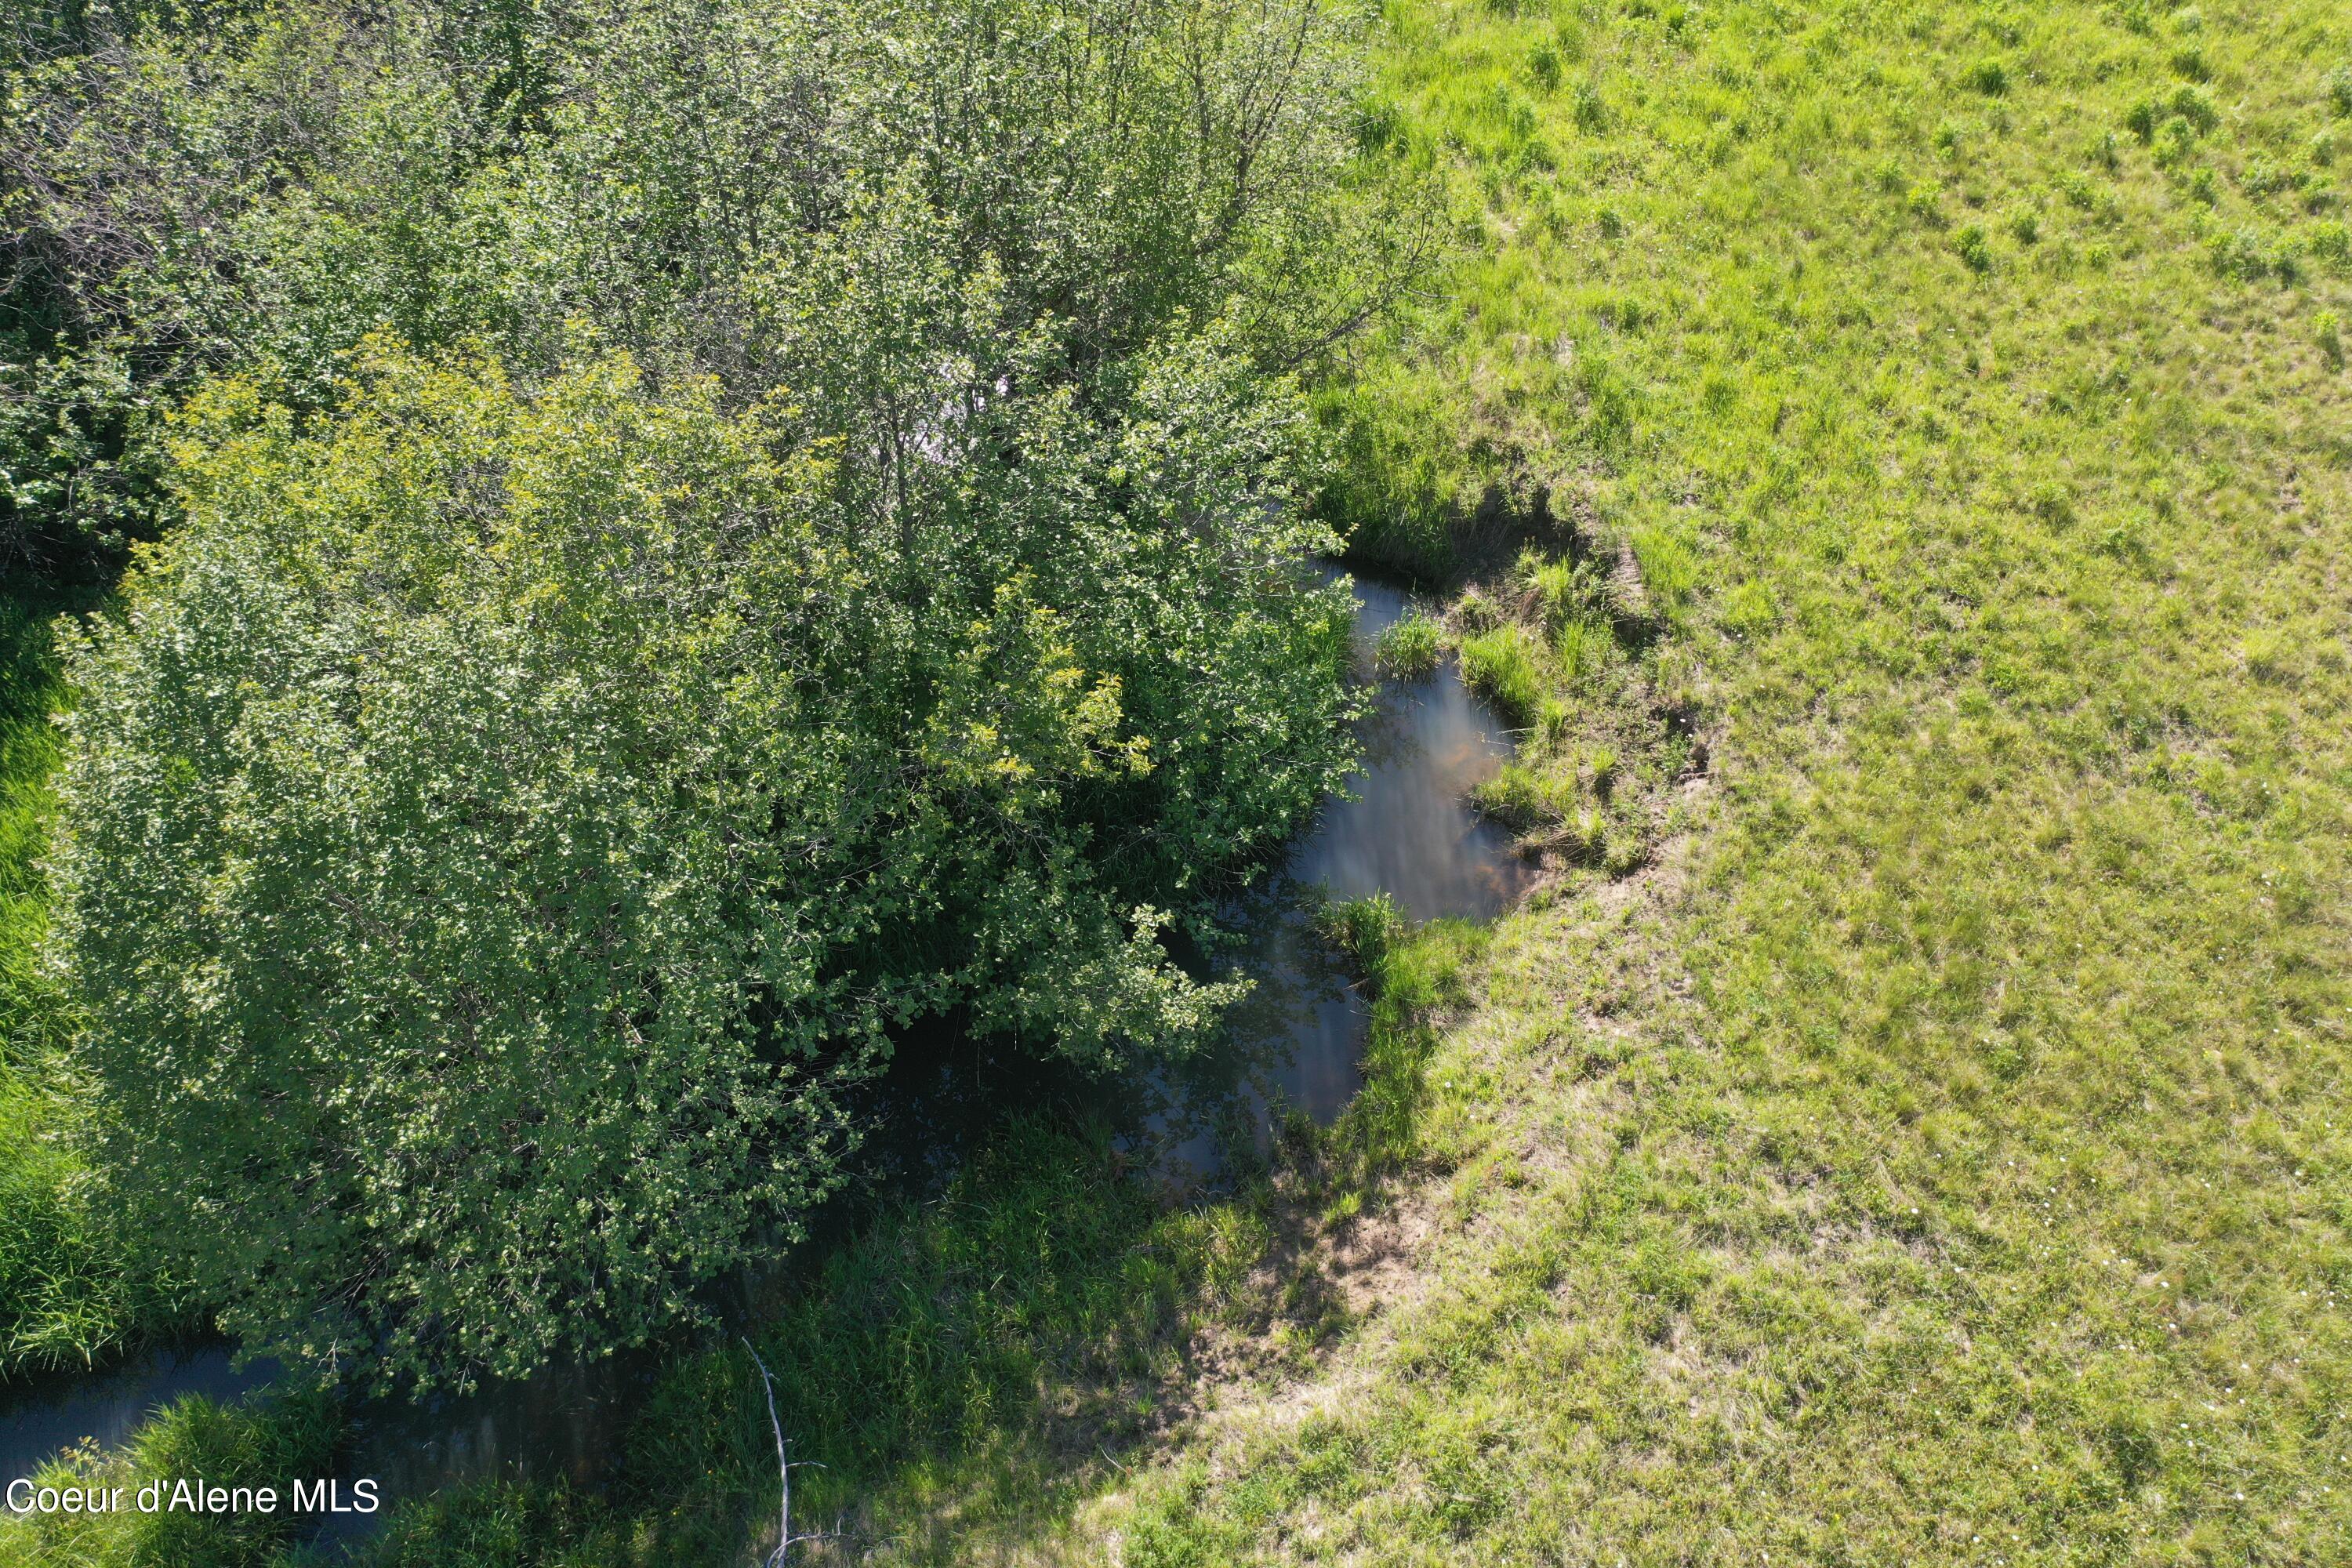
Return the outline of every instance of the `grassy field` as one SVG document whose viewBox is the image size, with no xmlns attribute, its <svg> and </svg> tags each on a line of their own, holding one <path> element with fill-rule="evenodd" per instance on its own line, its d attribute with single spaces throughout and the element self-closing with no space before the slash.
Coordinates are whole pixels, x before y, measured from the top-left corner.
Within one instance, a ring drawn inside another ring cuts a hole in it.
<svg viewBox="0 0 2352 1568">
<path fill-rule="evenodd" d="M 2347 544 L 2352 542 L 2352 392 L 2338 324 L 2352 297 L 2340 186 L 2352 174 L 2352 18 L 2331 5 L 1567 5 L 1553 9 L 1396 4 L 1379 133 L 1457 181 L 1486 239 L 1450 294 L 1367 360 L 1350 396 L 1399 453 L 1412 430 L 1455 432 L 1411 480 L 1358 493 L 1379 549 L 1432 552 L 1433 495 L 1547 510 L 1667 636 L 1632 640 L 1626 690 L 1708 743 L 1706 778 L 1649 790 L 1647 868 L 1618 881 L 1588 873 L 1500 931 L 1475 1005 L 1440 1047 L 1426 1173 L 1367 1221 L 1417 1239 L 1388 1306 L 1298 1379 L 1227 1392 L 1222 1409 L 1040 1554 L 1129 1563 L 2299 1563 L 2339 1562 L 2352 1535 L 2352 1076 L 2347 1076 Z M 1455 635 L 1523 709 L 1567 695 L 1560 627 L 1525 574 L 1494 579 Z M 1517 796 L 1538 826 L 1590 808 L 1594 769 L 1540 743 Z"/>
<path fill-rule="evenodd" d="M 765 1347 L 786 1373 L 816 1514 L 849 1508 L 877 1562 L 2329 1564 L 2352 1539 L 2352 391 L 2341 320 L 2352 310 L 2352 20 L 2335 5 L 1520 5 L 1392 0 L 1366 144 L 1450 184 L 1465 223 L 1464 260 L 1324 395 L 1358 433 L 1340 506 L 1367 556 L 1454 587 L 1439 636 L 1528 731 L 1524 761 L 1488 793 L 1559 874 L 1495 932 L 1357 933 L 1385 984 L 1373 1094 L 1244 1203 L 1161 1216 L 1100 1161 L 1027 1153 L 993 1198 L 886 1219 Z M 614 1500 L 491 1492 L 408 1513 L 384 1550 L 398 1563 L 664 1563 L 756 1546 L 773 1491 L 750 1358 L 717 1355 L 676 1368 L 646 1417 Z M 1491 547 L 1533 518 L 1534 553 Z"/>
</svg>

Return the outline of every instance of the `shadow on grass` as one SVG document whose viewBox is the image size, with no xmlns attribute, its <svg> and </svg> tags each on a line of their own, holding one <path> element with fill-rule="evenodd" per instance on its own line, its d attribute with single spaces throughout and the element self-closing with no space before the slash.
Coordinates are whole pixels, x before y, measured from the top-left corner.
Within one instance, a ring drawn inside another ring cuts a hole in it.
<svg viewBox="0 0 2352 1568">
<path fill-rule="evenodd" d="M 1377 1208 L 1381 1187 L 1412 1156 L 1437 1016 L 1462 1000 L 1463 973 L 1485 944 L 1481 928 L 1448 921 L 1409 931 L 1382 900 L 1334 907 L 1331 930 L 1364 971 L 1375 1010 L 1366 1088 L 1334 1128 L 1292 1121 L 1266 1166 L 1243 1176 L 1234 1195 L 1171 1205 L 1120 1152 L 1108 1130 L 1018 1113 L 986 1138 L 936 1198 L 890 1205 L 765 1310 L 751 1340 L 774 1377 L 778 1418 L 793 1447 L 794 1531 L 842 1531 L 795 1549 L 794 1563 L 974 1562 L 1052 1536 L 1082 1500 L 1112 1484 L 1150 1443 L 1188 1415 L 1191 1378 L 1205 1348 L 1317 1342 L 1345 1320 L 1342 1294 L 1327 1276 L 1328 1233 Z M 758 1367 L 740 1343 L 684 1356 L 660 1373 L 629 1430 L 620 1464 L 601 1498 L 560 1486 L 484 1486 L 404 1507 L 366 1555 L 370 1568 L 535 1568 L 751 1563 L 772 1552 L 778 1531 L 777 1458 Z"/>
</svg>

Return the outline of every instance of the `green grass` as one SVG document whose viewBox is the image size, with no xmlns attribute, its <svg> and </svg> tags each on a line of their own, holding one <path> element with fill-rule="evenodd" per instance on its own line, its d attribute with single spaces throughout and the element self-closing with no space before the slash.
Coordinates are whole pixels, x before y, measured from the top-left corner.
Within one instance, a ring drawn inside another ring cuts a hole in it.
<svg viewBox="0 0 2352 1568">
<path fill-rule="evenodd" d="M 1375 649 L 1375 663 L 1382 675 L 1408 680 L 1424 679 L 1436 670 L 1443 655 L 1443 632 L 1437 622 L 1414 609 L 1383 630 Z"/>
<path fill-rule="evenodd" d="M 1465 679 L 1520 731 L 1518 755 L 1473 795 L 1480 810 L 1520 833 L 1528 846 L 1569 865 L 1603 867 L 1621 875 L 1644 863 L 1665 827 L 1669 784 L 1690 771 L 1696 751 L 1657 700 L 1657 677 L 1672 672 L 1678 648 L 1644 660 L 1635 650 L 1654 645 L 1664 626 L 1681 616 L 1688 601 L 1688 552 L 1678 546 L 1657 557 L 1673 563 L 1677 576 L 1652 575 L 1634 544 L 1627 543 L 1620 568 L 1605 573 L 1594 554 L 1574 561 L 1524 550 L 1513 564 L 1466 588 L 1452 609 Z"/>
<path fill-rule="evenodd" d="M 1542 699 L 1543 685 L 1538 640 L 1525 628 L 1516 624 L 1507 624 L 1468 635 L 1462 640 L 1460 651 L 1463 677 L 1471 689 L 1485 696 L 1507 721 L 1524 725 L 1533 718 Z"/>
<path fill-rule="evenodd" d="M 125 1448 L 107 1455 L 81 1449 L 46 1468 L 35 1479 L 42 1487 L 124 1493 L 121 1511 L 0 1514 L 0 1559 L 16 1568 L 99 1568 L 116 1563 L 197 1568 L 272 1562 L 299 1534 L 304 1521 L 292 1511 L 291 1482 L 331 1475 L 338 1423 L 331 1404 L 316 1398 L 282 1400 L 257 1411 L 226 1408 L 200 1397 L 189 1397 L 142 1426 Z M 229 1489 L 271 1489 L 274 1508 L 205 1513 L 161 1506 L 142 1511 L 137 1498 L 142 1487 L 177 1479 Z"/>
<path fill-rule="evenodd" d="M 1620 683 L 1576 690 L 1549 642 L 1528 657 L 1570 720 L 1502 787 L 1531 819 L 1649 803 L 1651 877 L 1570 881 L 1497 932 L 1466 1017 L 1433 1048 L 1421 1179 L 1389 1196 L 1434 1232 L 1411 1287 L 1294 1384 L 1245 1389 L 1041 1555 L 1083 1561 L 1116 1533 L 1129 1565 L 1262 1562 L 2331 1563 L 2352 1537 L 2352 1187 L 2346 889 L 2352 886 L 2352 658 L 2341 571 L 2352 537 L 2352 389 L 2341 364 L 2347 121 L 2328 83 L 2352 55 L 2352 20 L 2331 5 L 1395 5 L 1383 91 L 1402 157 L 1453 179 L 1484 240 L 1439 304 L 1364 360 L 1346 397 L 1378 431 L 1447 431 L 1431 516 L 1538 493 L 1613 571 Z M 1476 613 L 1555 637 L 1557 595 L 1489 574 Z M 1659 783 L 1653 762 L 1693 729 L 1709 744 L 1706 784 Z M 1666 719 L 1664 742 L 1583 734 L 1612 704 Z"/>
<path fill-rule="evenodd" d="M 1098 1135 L 1016 1118 L 934 1200 L 887 1207 L 789 1289 L 753 1336 L 795 1458 L 820 1467 L 795 1472 L 796 1530 L 830 1529 L 839 1521 L 897 1560 L 957 1562 L 974 1542 L 1049 1527 L 1166 1424 L 1162 1405 L 1183 1396 L 1184 1353 L 1206 1314 L 1232 1310 L 1251 1293 L 1249 1271 L 1268 1248 L 1265 1193 L 1169 1209 Z M 602 1496 L 553 1486 L 492 1485 L 404 1503 L 367 1560 L 373 1568 L 501 1564 L 643 1565 L 749 1561 L 774 1547 L 776 1452 L 759 1370 L 749 1350 L 734 1343 L 677 1359 L 646 1393 Z"/>
</svg>

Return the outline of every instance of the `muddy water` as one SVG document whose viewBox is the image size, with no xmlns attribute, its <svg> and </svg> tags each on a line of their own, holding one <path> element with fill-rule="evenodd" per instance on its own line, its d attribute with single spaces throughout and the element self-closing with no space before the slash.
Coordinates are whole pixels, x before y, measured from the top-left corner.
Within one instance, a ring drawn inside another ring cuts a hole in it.
<svg viewBox="0 0 2352 1568">
<path fill-rule="evenodd" d="M 1363 724 L 1364 764 L 1341 798 L 1329 802 L 1243 910 L 1244 942 L 1231 959 L 1257 984 L 1236 1015 L 1227 1049 L 1153 1095 L 1163 1169 L 1208 1174 L 1220 1165 L 1218 1139 L 1249 1128 L 1262 1141 L 1273 1118 L 1290 1108 L 1328 1122 L 1359 1089 L 1368 1010 L 1339 957 L 1317 933 L 1310 912 L 1317 892 L 1343 900 L 1385 891 L 1409 919 L 1488 918 L 1503 910 L 1532 877 L 1503 832 L 1468 809 L 1466 793 L 1497 771 L 1511 751 L 1501 724 L 1448 666 L 1423 681 L 1383 683 Z M 607 1470 L 617 1441 L 651 1374 L 651 1357 L 639 1355 L 422 1404 L 362 1406 L 344 1478 L 373 1478 L 390 1502 L 502 1474 L 593 1481 Z M 0 1394 L 0 1481 L 29 1474 L 66 1447 L 85 1441 L 115 1447 L 162 1405 L 190 1393 L 226 1402 L 269 1384 L 278 1369 L 266 1362 L 237 1371 L 225 1347 L 145 1355 L 103 1373 L 36 1382 Z M 1381 633 L 1407 611 L 1403 594 L 1359 581 L 1357 640 L 1365 668 Z M 346 1517 L 323 1527 L 326 1539 L 362 1535 L 378 1521 Z"/>
</svg>

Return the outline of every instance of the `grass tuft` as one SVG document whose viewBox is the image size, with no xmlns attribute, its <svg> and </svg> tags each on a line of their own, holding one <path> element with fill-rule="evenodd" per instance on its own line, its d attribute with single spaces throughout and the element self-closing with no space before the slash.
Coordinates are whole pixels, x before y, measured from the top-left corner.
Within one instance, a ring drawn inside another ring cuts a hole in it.
<svg viewBox="0 0 2352 1568">
<path fill-rule="evenodd" d="M 1444 650 L 1444 633 L 1438 623 L 1414 608 L 1383 631 L 1375 648 L 1375 664 L 1382 673 L 1402 679 L 1421 679 L 1436 671 Z"/>
<path fill-rule="evenodd" d="M 1538 646 L 1530 631 L 1517 623 L 1507 623 L 1468 637 L 1460 644 L 1461 667 L 1465 683 L 1486 699 L 1512 723 L 1525 725 L 1534 721 L 1544 697 L 1544 684 L 1538 662 Z"/>
</svg>

